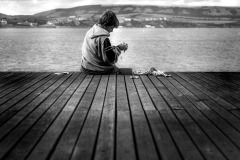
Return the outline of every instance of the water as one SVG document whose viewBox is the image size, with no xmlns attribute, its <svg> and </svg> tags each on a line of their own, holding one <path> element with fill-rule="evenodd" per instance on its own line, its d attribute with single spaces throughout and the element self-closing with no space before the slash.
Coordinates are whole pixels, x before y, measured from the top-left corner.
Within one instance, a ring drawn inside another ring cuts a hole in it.
<svg viewBox="0 0 240 160">
<path fill-rule="evenodd" d="M 115 30 L 111 35 L 111 42 L 115 45 L 122 42 L 128 43 L 129 49 L 120 56 L 117 66 L 131 68 L 138 70 L 148 70 L 151 66 L 164 71 L 240 71 L 240 44 L 240 29 L 219 29 L 215 28 L 207 29 L 200 28 L 184 29 L 166 29 L 120 28 Z M 58 28 L 52 29 L 39 28 L 27 29 L 16 29 L 0 29 L 0 71 L 79 71 L 81 60 L 81 46 L 87 29 Z"/>
</svg>

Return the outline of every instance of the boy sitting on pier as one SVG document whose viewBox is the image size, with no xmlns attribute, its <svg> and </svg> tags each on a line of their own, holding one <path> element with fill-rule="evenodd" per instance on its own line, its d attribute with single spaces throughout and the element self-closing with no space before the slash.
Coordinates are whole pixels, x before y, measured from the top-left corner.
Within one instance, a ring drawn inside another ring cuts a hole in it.
<svg viewBox="0 0 240 160">
<path fill-rule="evenodd" d="M 115 65 L 121 53 L 121 51 L 124 51 L 128 49 L 128 45 L 126 43 L 122 43 L 117 46 L 112 46 L 108 37 L 110 36 L 110 31 L 111 33 L 115 27 L 116 29 L 119 25 L 119 22 L 114 12 L 109 10 L 106 10 L 100 17 L 97 23 L 86 33 L 82 47 L 82 56 L 81 71 L 85 73 L 92 74 L 106 74 L 117 73 L 118 69 Z"/>
</svg>

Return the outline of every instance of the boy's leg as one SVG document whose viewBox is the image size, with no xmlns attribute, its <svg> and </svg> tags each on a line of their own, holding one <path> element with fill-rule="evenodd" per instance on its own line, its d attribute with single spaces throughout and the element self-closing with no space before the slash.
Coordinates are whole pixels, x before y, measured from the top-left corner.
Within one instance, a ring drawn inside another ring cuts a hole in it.
<svg viewBox="0 0 240 160">
<path fill-rule="evenodd" d="M 132 68 L 118 68 L 118 74 L 125 75 L 132 75 Z"/>
</svg>

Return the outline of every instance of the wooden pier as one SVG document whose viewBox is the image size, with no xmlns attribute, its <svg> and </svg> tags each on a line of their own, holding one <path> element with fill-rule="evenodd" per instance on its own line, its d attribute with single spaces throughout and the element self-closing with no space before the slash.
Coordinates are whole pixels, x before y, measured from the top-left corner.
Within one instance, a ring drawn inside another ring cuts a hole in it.
<svg viewBox="0 0 240 160">
<path fill-rule="evenodd" d="M 137 79 L 131 79 L 129 75 L 87 75 L 77 72 L 72 72 L 68 74 L 56 74 L 48 72 L 0 72 L 0 159 L 15 160 L 27 159 L 34 160 L 52 159 L 57 160 L 114 160 L 157 160 L 161 159 L 166 160 L 240 160 L 240 73 L 219 73 L 183 72 L 170 73 L 172 77 L 144 75 Z"/>
</svg>

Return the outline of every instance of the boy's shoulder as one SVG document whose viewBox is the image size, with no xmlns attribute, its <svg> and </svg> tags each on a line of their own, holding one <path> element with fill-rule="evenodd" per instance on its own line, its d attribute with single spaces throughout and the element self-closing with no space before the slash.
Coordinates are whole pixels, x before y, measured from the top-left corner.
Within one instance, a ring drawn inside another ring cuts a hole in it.
<svg viewBox="0 0 240 160">
<path fill-rule="evenodd" d="M 102 43 L 106 40 L 108 40 L 109 42 L 109 40 L 108 36 L 103 36 L 105 35 L 101 36 L 98 37 L 99 41 L 103 42 Z"/>
</svg>

